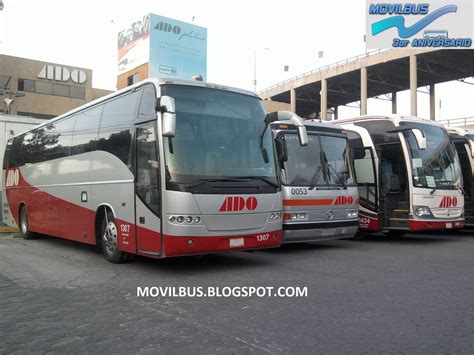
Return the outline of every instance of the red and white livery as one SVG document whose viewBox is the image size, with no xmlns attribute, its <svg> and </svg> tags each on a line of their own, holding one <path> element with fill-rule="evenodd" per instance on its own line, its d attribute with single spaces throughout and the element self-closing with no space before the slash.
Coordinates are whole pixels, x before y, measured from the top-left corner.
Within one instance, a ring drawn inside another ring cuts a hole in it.
<svg viewBox="0 0 474 355">
<path fill-rule="evenodd" d="M 129 87 L 60 116 L 8 141 L 3 167 L 4 178 L 3 223 L 19 227 L 25 238 L 40 233 L 100 246 L 109 262 L 122 262 L 132 253 L 156 258 L 234 250 L 275 247 L 282 242 L 282 202 L 270 132 L 261 138 L 259 132 L 264 123 L 265 115 L 261 99 L 251 92 L 197 81 L 159 80 L 150 79 Z M 266 156 L 262 156 L 261 145 L 266 149 Z"/>
<path fill-rule="evenodd" d="M 434 122 L 412 117 L 392 115 L 394 116 L 365 116 L 357 118 L 333 121 L 348 130 L 349 143 L 353 151 L 355 174 L 359 189 L 360 202 L 359 217 L 361 230 L 374 231 L 384 230 L 398 233 L 462 228 L 464 224 L 464 202 L 461 171 L 459 160 L 456 150 L 444 127 Z"/>
</svg>

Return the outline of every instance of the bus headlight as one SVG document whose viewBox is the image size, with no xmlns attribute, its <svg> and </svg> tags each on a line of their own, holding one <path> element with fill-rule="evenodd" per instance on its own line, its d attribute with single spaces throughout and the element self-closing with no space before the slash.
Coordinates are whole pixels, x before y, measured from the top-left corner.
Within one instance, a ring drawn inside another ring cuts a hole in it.
<svg viewBox="0 0 474 355">
<path fill-rule="evenodd" d="M 169 215 L 168 217 L 168 221 L 173 224 L 188 225 L 194 225 L 201 224 L 202 219 L 200 216 L 184 215 Z"/>
<path fill-rule="evenodd" d="M 358 217 L 358 210 L 348 210 L 347 213 L 347 217 L 351 218 L 355 218 Z"/>
<path fill-rule="evenodd" d="M 281 212 L 272 212 L 269 217 L 269 219 L 271 222 L 276 221 L 278 221 L 282 219 L 283 213 Z"/>
<path fill-rule="evenodd" d="M 415 215 L 420 217 L 423 216 L 431 216 L 432 214 L 430 208 L 426 206 L 414 206 L 414 213 Z"/>
<path fill-rule="evenodd" d="M 295 212 L 291 213 L 285 213 L 283 216 L 283 220 L 286 221 L 303 221 L 308 220 L 308 212 Z"/>
</svg>

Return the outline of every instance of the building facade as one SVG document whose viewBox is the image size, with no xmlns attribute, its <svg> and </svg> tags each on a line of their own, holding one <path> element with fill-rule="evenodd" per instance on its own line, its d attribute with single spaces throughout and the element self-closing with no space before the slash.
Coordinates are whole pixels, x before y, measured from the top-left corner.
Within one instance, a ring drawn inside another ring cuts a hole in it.
<svg viewBox="0 0 474 355">
<path fill-rule="evenodd" d="M 67 65 L 34 60 L 5 55 L 0 55 L 0 113 L 8 113 L 12 115 L 26 116 L 43 119 L 50 119 L 105 95 L 112 92 L 92 87 L 92 69 L 79 68 Z"/>
</svg>

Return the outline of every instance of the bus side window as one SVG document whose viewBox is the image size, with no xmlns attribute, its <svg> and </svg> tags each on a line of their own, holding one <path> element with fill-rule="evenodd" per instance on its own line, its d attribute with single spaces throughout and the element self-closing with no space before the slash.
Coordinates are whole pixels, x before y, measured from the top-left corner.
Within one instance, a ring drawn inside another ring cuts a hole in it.
<svg viewBox="0 0 474 355">
<path fill-rule="evenodd" d="M 17 137 L 16 136 L 13 140 L 10 154 L 9 155 L 9 168 L 19 167 L 24 165 L 24 164 L 21 158 L 21 151 L 24 135 Z"/>
<path fill-rule="evenodd" d="M 155 89 L 153 85 L 147 85 L 143 87 L 143 93 L 141 98 L 139 107 L 137 121 L 147 121 L 156 119 L 156 112 L 155 108 L 156 98 L 156 93 Z"/>
<path fill-rule="evenodd" d="M 159 203 L 160 199 L 158 174 L 159 170 L 156 139 L 155 124 L 153 123 L 152 123 L 137 127 L 136 134 L 136 187 L 137 193 L 140 198 L 155 214 L 159 215 Z"/>
<path fill-rule="evenodd" d="M 103 108 L 103 104 L 84 111 L 77 113 L 77 118 L 75 122 L 71 151 L 71 155 L 79 154 L 94 151 L 97 147 L 97 140 L 100 120 Z"/>
<path fill-rule="evenodd" d="M 10 139 L 7 143 L 7 144 L 4 156 L 3 165 L 3 170 L 5 170 L 9 167 L 10 153 L 11 155 L 12 145 L 13 141 L 11 140 Z"/>
<path fill-rule="evenodd" d="M 100 124 L 99 130 L 98 149 L 111 153 L 120 159 L 124 164 L 129 165 L 129 160 L 131 144 L 131 131 L 135 117 L 137 113 L 138 104 L 141 92 L 138 91 L 122 95 L 111 101 L 105 103 Z"/>
</svg>

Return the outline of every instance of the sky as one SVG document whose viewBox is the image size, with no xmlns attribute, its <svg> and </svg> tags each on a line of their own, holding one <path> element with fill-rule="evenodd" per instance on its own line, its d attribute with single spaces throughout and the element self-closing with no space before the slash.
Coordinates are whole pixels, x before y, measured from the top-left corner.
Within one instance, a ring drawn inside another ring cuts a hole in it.
<svg viewBox="0 0 474 355">
<path fill-rule="evenodd" d="M 256 56 L 257 78 L 257 91 L 316 68 L 365 53 L 365 0 L 302 0 L 298 1 L 280 0 L 230 0 L 192 1 L 176 0 L 170 1 L 144 0 L 3 0 L 5 7 L 0 13 L 0 53 L 39 60 L 93 69 L 93 87 L 115 90 L 117 71 L 117 33 L 144 14 L 154 13 L 208 28 L 207 79 L 211 82 L 253 90 L 254 60 Z M 474 116 L 474 85 L 456 82 L 436 85 L 437 118 L 445 119 L 459 117 Z M 369 99 L 368 114 L 387 114 L 391 112 L 391 102 Z M 418 114 L 422 117 L 429 117 L 429 98 L 427 94 L 418 93 Z M 399 114 L 409 114 L 409 92 L 400 92 L 397 96 Z M 357 107 L 339 107 L 340 118 L 356 116 L 359 112 Z M 318 51 L 323 51 L 325 57 L 319 58 Z M 283 71 L 285 65 L 289 65 L 289 71 Z"/>
</svg>

